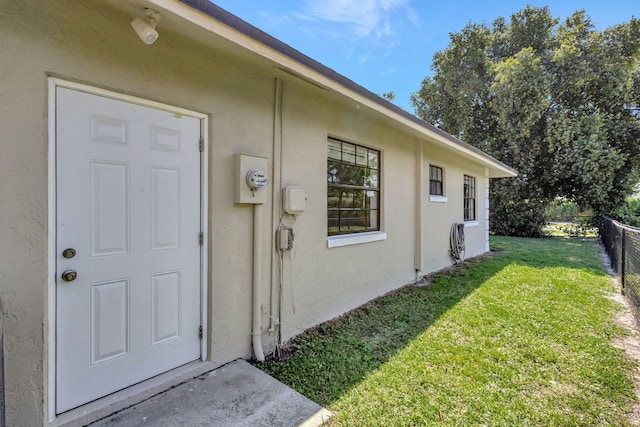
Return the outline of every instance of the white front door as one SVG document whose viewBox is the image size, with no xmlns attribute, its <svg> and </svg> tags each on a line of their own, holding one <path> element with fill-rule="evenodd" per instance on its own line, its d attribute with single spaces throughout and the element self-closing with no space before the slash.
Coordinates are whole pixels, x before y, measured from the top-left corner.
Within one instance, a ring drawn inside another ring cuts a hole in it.
<svg viewBox="0 0 640 427">
<path fill-rule="evenodd" d="M 56 412 L 61 413 L 169 370 L 200 358 L 201 295 L 200 196 L 200 148 L 201 128 L 199 119 L 65 88 L 57 87 L 56 92 L 56 213 L 57 217 L 56 246 Z"/>
</svg>

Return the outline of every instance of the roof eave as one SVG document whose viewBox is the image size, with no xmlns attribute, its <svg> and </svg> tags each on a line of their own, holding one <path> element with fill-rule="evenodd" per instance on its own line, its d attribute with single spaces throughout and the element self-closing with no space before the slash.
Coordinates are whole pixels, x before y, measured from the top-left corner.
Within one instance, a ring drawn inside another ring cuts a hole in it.
<svg viewBox="0 0 640 427">
<path fill-rule="evenodd" d="M 469 158 L 473 159 L 489 169 L 489 176 L 493 178 L 517 176 L 517 171 L 473 146 L 424 121 L 308 56 L 207 0 L 149 0 L 149 3 L 175 14 L 204 29 L 278 64 L 284 71 L 298 74 L 322 87 L 335 91 L 419 133 L 428 139 L 433 139 Z"/>
</svg>

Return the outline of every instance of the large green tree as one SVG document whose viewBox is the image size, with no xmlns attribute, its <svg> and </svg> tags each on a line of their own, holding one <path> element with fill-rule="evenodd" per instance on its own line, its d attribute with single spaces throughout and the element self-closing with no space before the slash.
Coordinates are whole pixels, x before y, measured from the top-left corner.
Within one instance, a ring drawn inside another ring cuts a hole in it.
<svg viewBox="0 0 640 427">
<path fill-rule="evenodd" d="M 574 200 L 583 208 L 591 208 L 597 213 L 608 212 L 621 204 L 639 178 L 640 162 L 640 20 L 634 19 L 598 32 L 584 11 L 577 11 L 562 24 L 552 16 L 548 8 L 528 6 L 509 18 L 497 18 L 492 25 L 471 23 L 458 32 L 451 34 L 448 47 L 434 55 L 432 67 L 433 75 L 424 79 L 420 89 L 411 99 L 417 115 L 450 133 L 484 150 L 518 170 L 518 178 L 491 180 L 491 229 L 500 234 L 539 236 L 543 230 L 545 207 L 558 196 Z"/>
</svg>

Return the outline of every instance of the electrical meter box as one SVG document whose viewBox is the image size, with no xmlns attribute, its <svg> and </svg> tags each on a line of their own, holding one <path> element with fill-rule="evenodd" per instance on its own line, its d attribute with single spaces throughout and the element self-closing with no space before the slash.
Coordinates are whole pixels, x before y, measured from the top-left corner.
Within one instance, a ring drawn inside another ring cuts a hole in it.
<svg viewBox="0 0 640 427">
<path fill-rule="evenodd" d="M 268 157 L 244 153 L 236 153 L 234 158 L 235 166 L 235 203 L 250 204 L 263 204 L 268 201 L 269 191 L 267 190 L 268 182 L 268 177 L 267 173 L 268 167 Z"/>
<path fill-rule="evenodd" d="M 304 212 L 306 205 L 306 201 L 305 190 L 301 187 L 294 186 L 290 186 L 283 190 L 283 209 L 286 213 L 291 214 L 298 214 Z"/>
</svg>

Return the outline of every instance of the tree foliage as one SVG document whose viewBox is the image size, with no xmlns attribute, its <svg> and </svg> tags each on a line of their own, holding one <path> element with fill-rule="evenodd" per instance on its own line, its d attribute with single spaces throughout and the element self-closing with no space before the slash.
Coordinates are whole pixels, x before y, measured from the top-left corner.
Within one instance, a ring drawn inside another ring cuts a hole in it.
<svg viewBox="0 0 640 427">
<path fill-rule="evenodd" d="M 627 225 L 636 227 L 640 227 L 640 199 L 636 198 L 628 198 L 624 204 L 616 208 L 611 214 L 612 217 L 621 222 Z"/>
<path fill-rule="evenodd" d="M 381 94 L 381 96 L 389 101 L 394 101 L 396 97 L 396 96 L 395 92 L 391 91 L 384 93 Z"/>
<path fill-rule="evenodd" d="M 491 228 L 495 233 L 526 236 L 540 236 L 545 220 L 544 209 L 559 196 L 577 202 L 582 209 L 592 208 L 595 213 L 611 212 L 622 204 L 639 178 L 640 162 L 640 20 L 634 19 L 598 32 L 584 11 L 578 11 L 561 23 L 552 16 L 548 8 L 528 6 L 509 18 L 497 18 L 492 25 L 471 23 L 458 32 L 451 34 L 448 47 L 435 54 L 432 66 L 433 76 L 425 78 L 419 91 L 413 94 L 411 99 L 417 115 L 429 122 L 485 151 L 519 171 L 517 178 L 491 180 Z"/>
</svg>

